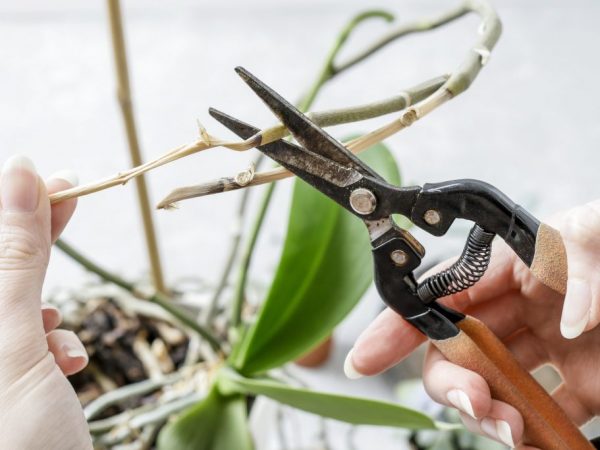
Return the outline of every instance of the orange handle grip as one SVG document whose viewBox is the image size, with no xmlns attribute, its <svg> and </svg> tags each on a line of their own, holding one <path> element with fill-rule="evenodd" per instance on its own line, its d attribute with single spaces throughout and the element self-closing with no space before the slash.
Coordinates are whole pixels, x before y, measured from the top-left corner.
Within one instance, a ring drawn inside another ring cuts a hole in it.
<svg viewBox="0 0 600 450">
<path fill-rule="evenodd" d="M 432 341 L 447 359 L 479 374 L 487 381 L 493 398 L 509 403 L 522 413 L 525 426 L 524 443 L 546 450 L 593 450 L 594 448 L 577 427 L 532 376 L 522 368 L 504 344 L 482 322 L 472 317 L 468 316 L 457 324 L 462 331 L 456 336 L 445 340 Z"/>
<path fill-rule="evenodd" d="M 568 270 L 568 265 L 566 251 L 560 232 L 547 225 L 542 223 L 539 228 L 537 233 L 534 257 L 531 266 L 531 270 L 534 276 L 541 282 L 556 291 L 564 295 L 566 293 L 566 289 Z"/>
</svg>

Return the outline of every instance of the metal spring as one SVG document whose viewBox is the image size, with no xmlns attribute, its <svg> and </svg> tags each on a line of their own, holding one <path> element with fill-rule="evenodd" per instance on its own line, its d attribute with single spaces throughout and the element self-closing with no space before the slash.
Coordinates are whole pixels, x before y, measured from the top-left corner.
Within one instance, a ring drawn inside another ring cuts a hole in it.
<svg viewBox="0 0 600 450">
<path fill-rule="evenodd" d="M 417 293 L 421 300 L 427 303 L 442 297 L 459 292 L 468 288 L 475 284 L 484 274 L 489 264 L 491 255 L 491 242 L 496 234 L 487 232 L 476 223 L 470 231 L 465 247 L 459 259 L 449 268 L 437 274 L 431 276 L 418 285 Z"/>
</svg>

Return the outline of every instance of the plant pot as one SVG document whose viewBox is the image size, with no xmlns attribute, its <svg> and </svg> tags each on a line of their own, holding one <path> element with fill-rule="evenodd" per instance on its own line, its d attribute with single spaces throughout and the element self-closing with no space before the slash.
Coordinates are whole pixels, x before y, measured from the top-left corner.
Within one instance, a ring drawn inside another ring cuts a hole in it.
<svg viewBox="0 0 600 450">
<path fill-rule="evenodd" d="M 329 359 L 333 345 L 333 339 L 331 335 L 306 354 L 299 358 L 295 360 L 295 363 L 303 367 L 313 368 L 318 367 L 322 365 Z"/>
</svg>

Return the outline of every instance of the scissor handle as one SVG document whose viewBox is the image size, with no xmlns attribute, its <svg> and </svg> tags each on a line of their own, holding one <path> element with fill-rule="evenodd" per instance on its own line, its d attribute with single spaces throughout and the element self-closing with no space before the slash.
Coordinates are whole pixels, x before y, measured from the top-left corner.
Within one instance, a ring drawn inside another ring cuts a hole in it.
<svg viewBox="0 0 600 450">
<path fill-rule="evenodd" d="M 494 233 L 502 238 L 528 267 L 539 281 L 560 293 L 565 294 L 567 279 L 567 258 L 564 244 L 559 232 L 546 224 L 540 222 L 527 211 L 515 203 L 495 187 L 479 180 L 464 179 L 424 185 L 417 197 L 411 212 L 411 219 L 416 225 L 434 235 L 440 236 L 446 233 L 454 220 L 460 218 L 472 221 L 488 233 Z"/>
<path fill-rule="evenodd" d="M 566 292 L 566 287 L 568 275 L 568 264 L 566 251 L 563 240 L 559 231 L 543 223 L 541 223 L 538 229 L 535 246 L 535 251 L 530 268 L 537 280 L 556 291 L 564 295 Z"/>
<path fill-rule="evenodd" d="M 493 398 L 509 403 L 517 409 L 523 417 L 525 426 L 524 443 L 546 450 L 593 450 L 593 446 L 552 398 L 536 381 L 529 373 L 522 368 L 512 354 L 485 324 L 471 316 L 467 316 L 457 324 L 461 331 L 458 335 L 444 340 L 431 340 L 448 360 L 479 374 L 487 381 Z"/>
<path fill-rule="evenodd" d="M 493 397 L 511 404 L 522 414 L 524 421 L 524 443 L 546 450 L 589 450 L 595 448 L 560 407 L 529 373 L 522 368 L 512 354 L 484 323 L 470 316 L 466 317 L 456 323 L 460 330 L 459 334 L 448 339 L 432 341 L 448 360 L 479 374 L 488 382 Z M 535 249 L 530 267 L 533 274 L 539 281 L 558 292 L 564 294 L 566 290 L 568 264 L 565 246 L 559 231 L 543 223 L 538 228 L 535 243 Z"/>
<path fill-rule="evenodd" d="M 462 179 L 436 183 L 425 184 L 417 197 L 410 215 L 411 221 L 424 230 L 436 236 L 441 236 L 445 234 L 456 219 L 464 219 L 474 222 L 488 232 L 494 233 L 504 240 L 527 266 L 531 267 L 536 251 L 540 222 L 526 210 L 514 202 L 494 186 L 479 180 L 467 179 Z"/>
</svg>

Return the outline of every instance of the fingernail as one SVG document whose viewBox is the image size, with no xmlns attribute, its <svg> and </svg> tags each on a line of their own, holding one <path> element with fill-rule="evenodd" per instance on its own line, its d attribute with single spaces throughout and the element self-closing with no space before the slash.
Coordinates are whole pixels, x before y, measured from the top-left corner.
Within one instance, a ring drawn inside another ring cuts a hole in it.
<svg viewBox="0 0 600 450">
<path fill-rule="evenodd" d="M 42 303 L 41 305 L 41 309 L 43 310 L 50 311 L 54 311 L 60 318 L 61 316 L 61 311 L 56 307 L 50 304 L 46 303 Z"/>
<path fill-rule="evenodd" d="M 46 332 L 48 332 L 58 327 L 62 321 L 62 316 L 61 312 L 57 308 L 52 305 L 42 303 L 41 309 L 44 320 L 44 328 Z"/>
<path fill-rule="evenodd" d="M 581 335 L 588 323 L 590 317 L 591 299 L 591 291 L 588 283 L 579 279 L 568 280 L 565 302 L 563 308 L 561 323 L 560 327 L 562 335 L 567 339 L 573 339 Z"/>
<path fill-rule="evenodd" d="M 67 357 L 72 358 L 83 358 L 88 359 L 88 356 L 86 352 L 81 348 L 80 347 L 69 344 L 64 344 L 62 347 L 63 352 Z"/>
<path fill-rule="evenodd" d="M 464 391 L 457 389 L 452 389 L 447 394 L 447 399 L 454 407 L 467 414 L 474 419 L 476 418 L 470 399 Z"/>
<path fill-rule="evenodd" d="M 511 448 L 515 447 L 510 426 L 506 421 L 501 420 L 497 420 L 489 418 L 485 418 L 480 422 L 481 430 L 491 438 L 500 441 Z"/>
<path fill-rule="evenodd" d="M 345 359 L 344 364 L 344 372 L 347 378 L 352 380 L 361 378 L 363 375 L 357 371 L 353 363 L 352 356 L 354 349 L 351 349 L 348 353 Z"/>
<path fill-rule="evenodd" d="M 46 310 L 54 310 L 59 311 L 58 308 L 48 303 L 42 302 L 41 305 L 41 309 Z"/>
<path fill-rule="evenodd" d="M 32 212 L 37 208 L 39 195 L 38 178 L 35 167 L 31 160 L 21 155 L 15 155 L 6 160 L 2 168 L 0 183 L 0 198 L 2 209 L 6 211 L 17 212 Z"/>
<path fill-rule="evenodd" d="M 496 429 L 499 437 L 501 441 L 509 447 L 514 448 L 515 446 L 510 425 L 505 421 L 500 420 L 496 420 Z"/>
<path fill-rule="evenodd" d="M 499 440 L 499 437 L 496 430 L 495 419 L 485 418 L 480 421 L 480 426 L 483 432 L 489 437 L 495 440 Z"/>
<path fill-rule="evenodd" d="M 67 181 L 72 187 L 78 186 L 79 182 L 79 181 L 78 177 L 76 173 L 70 170 L 62 170 L 57 172 L 56 172 L 49 177 L 49 179 L 59 179 Z"/>
</svg>

